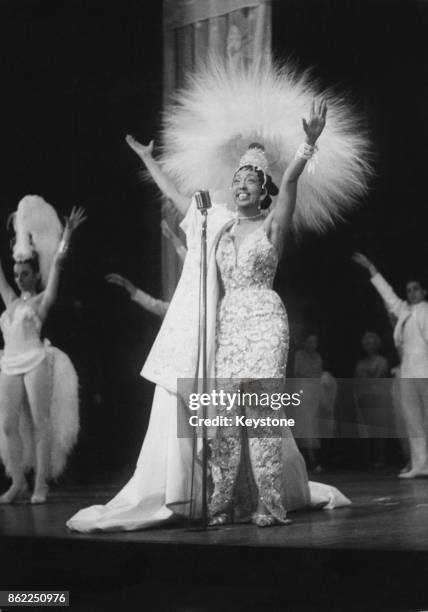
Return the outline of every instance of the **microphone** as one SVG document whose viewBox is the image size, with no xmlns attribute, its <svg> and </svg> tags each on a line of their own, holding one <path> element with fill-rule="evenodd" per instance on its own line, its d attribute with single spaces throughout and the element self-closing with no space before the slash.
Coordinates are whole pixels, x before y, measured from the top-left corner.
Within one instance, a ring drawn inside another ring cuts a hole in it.
<svg viewBox="0 0 428 612">
<path fill-rule="evenodd" d="M 202 214 L 206 213 L 208 209 L 212 207 L 211 198 L 208 190 L 202 190 L 201 191 L 197 191 L 194 195 L 197 207 L 197 208 Z"/>
</svg>

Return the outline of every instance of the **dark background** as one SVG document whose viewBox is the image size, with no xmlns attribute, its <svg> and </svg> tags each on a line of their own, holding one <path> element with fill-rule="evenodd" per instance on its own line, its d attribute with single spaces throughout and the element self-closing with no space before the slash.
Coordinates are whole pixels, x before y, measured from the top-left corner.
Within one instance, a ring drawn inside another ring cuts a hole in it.
<svg viewBox="0 0 428 612">
<path fill-rule="evenodd" d="M 428 218 L 426 197 L 427 157 L 425 149 L 428 123 L 427 35 L 428 3 L 408 1 L 288 0 L 274 4 L 273 35 L 276 55 L 295 58 L 303 68 L 313 67 L 314 75 L 324 83 L 348 92 L 366 116 L 373 143 L 375 173 L 369 194 L 358 212 L 347 219 L 347 223 L 321 238 L 307 235 L 283 263 L 283 274 L 279 274 L 278 289 L 284 291 L 291 320 L 319 330 L 322 353 L 327 366 L 338 376 L 351 376 L 359 351 L 360 338 L 366 329 L 375 329 L 384 337 L 384 351 L 393 364 L 397 359 L 391 342 L 391 326 L 380 299 L 368 281 L 368 274 L 350 262 L 351 253 L 356 249 L 368 255 L 403 297 L 406 278 L 416 275 L 426 277 L 428 273 L 426 223 Z"/>
<path fill-rule="evenodd" d="M 117 271 L 154 295 L 160 295 L 160 208 L 156 190 L 140 180 L 138 158 L 127 148 L 123 137 L 129 132 L 145 143 L 159 131 L 162 96 L 162 13 L 160 0 L 116 0 L 108 2 L 96 0 L 1 0 L 0 5 L 0 118 L 1 122 L 0 255 L 8 275 L 11 267 L 6 219 L 26 193 L 42 194 L 63 215 L 75 204 L 84 205 L 90 218 L 78 233 L 62 278 L 60 298 L 45 328 L 46 337 L 71 355 L 82 380 L 82 435 L 67 476 L 74 480 L 125 479 L 138 454 L 150 409 L 153 386 L 138 375 L 159 326 L 159 320 L 130 303 L 125 294 L 104 284 L 104 273 Z M 273 40 L 275 56 L 293 58 L 303 68 L 311 67 L 324 84 L 348 91 L 366 114 L 373 141 L 375 174 L 369 194 L 359 210 L 333 232 L 321 237 L 306 235 L 283 259 L 276 286 L 286 303 L 296 340 L 304 329 L 317 329 L 326 366 L 338 377 L 352 376 L 362 334 L 367 328 L 379 331 L 384 339 L 384 352 L 394 364 L 390 323 L 367 275 L 349 261 L 355 248 L 370 256 L 399 291 L 409 275 L 427 273 L 426 207 L 427 147 L 427 35 L 428 3 L 412 1 L 286 0 L 273 3 Z M 101 394 L 101 402 L 94 401 L 93 395 Z"/>
</svg>

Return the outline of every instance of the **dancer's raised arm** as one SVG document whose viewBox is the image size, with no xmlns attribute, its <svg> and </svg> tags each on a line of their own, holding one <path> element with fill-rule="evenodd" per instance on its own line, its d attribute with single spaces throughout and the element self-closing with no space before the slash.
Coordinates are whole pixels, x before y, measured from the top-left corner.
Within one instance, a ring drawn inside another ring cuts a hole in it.
<svg viewBox="0 0 428 612">
<path fill-rule="evenodd" d="M 58 290 L 59 280 L 62 264 L 67 254 L 72 234 L 78 226 L 86 220 L 85 210 L 81 207 L 77 208 L 73 207 L 69 217 L 66 217 L 66 221 L 64 230 L 61 241 L 55 254 L 49 273 L 46 289 L 42 292 L 40 304 L 38 311 L 39 316 L 43 320 L 45 319 L 49 310 L 52 306 L 56 299 Z"/>
<path fill-rule="evenodd" d="M 366 256 L 361 253 L 357 252 L 355 252 L 352 257 L 352 260 L 359 265 L 369 271 L 371 277 L 375 276 L 378 272 L 377 268 L 375 266 Z"/>
<path fill-rule="evenodd" d="M 115 273 L 110 273 L 104 277 L 107 282 L 114 284 L 126 290 L 132 300 L 148 311 L 161 317 L 164 317 L 169 307 L 169 303 L 155 298 L 135 286 L 132 282 L 120 275 Z"/>
<path fill-rule="evenodd" d="M 372 283 L 386 304 L 389 311 L 397 317 L 399 317 L 403 310 L 407 310 L 407 303 L 398 297 L 392 288 L 379 272 L 373 263 L 363 254 L 356 252 L 352 258 L 353 261 L 364 268 L 369 271 Z"/>
<path fill-rule="evenodd" d="M 0 295 L 6 307 L 10 304 L 10 302 L 17 298 L 17 295 L 7 281 L 2 267 L 1 260 L 0 262 Z"/>
<path fill-rule="evenodd" d="M 181 214 L 185 215 L 190 203 L 189 199 L 178 191 L 172 180 L 163 172 L 158 162 L 154 159 L 152 154 L 154 143 L 153 139 L 148 145 L 143 145 L 130 135 L 126 135 L 126 142 L 130 147 L 140 158 L 149 172 L 151 176 L 165 197 L 171 200 L 176 208 Z"/>
<path fill-rule="evenodd" d="M 327 105 L 324 99 L 313 100 L 308 120 L 302 119 L 304 132 L 306 136 L 304 141 L 296 153 L 295 157 L 288 166 L 283 176 L 281 183 L 277 200 L 274 208 L 266 220 L 271 234 L 271 240 L 280 251 L 284 237 L 286 233 L 291 227 L 291 222 L 296 206 L 297 188 L 298 180 L 304 169 L 307 162 L 313 155 L 316 142 L 323 130 L 326 123 Z"/>
</svg>

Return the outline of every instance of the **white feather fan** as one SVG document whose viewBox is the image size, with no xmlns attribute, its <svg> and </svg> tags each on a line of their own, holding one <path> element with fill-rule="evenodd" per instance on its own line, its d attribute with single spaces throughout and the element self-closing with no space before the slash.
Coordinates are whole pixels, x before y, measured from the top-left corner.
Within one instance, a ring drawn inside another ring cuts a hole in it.
<svg viewBox="0 0 428 612">
<path fill-rule="evenodd" d="M 321 91 L 307 72 L 299 75 L 289 64 L 281 68 L 270 64 L 246 69 L 230 66 L 212 58 L 208 65 L 188 80 L 188 87 L 176 94 L 175 103 L 166 110 L 164 118 L 162 167 L 182 192 L 190 196 L 195 190 L 208 189 L 217 193 L 214 197 L 219 201 L 228 199 L 227 192 L 240 157 L 252 141 L 264 144 L 270 167 L 270 172 L 278 188 L 284 171 L 304 138 L 302 118 L 308 118 L 311 102 L 315 96 L 324 96 L 328 102 L 327 124 L 318 141 L 318 162 L 314 174 L 305 170 L 299 181 L 296 211 L 293 221 L 296 227 L 323 231 L 352 208 L 367 189 L 367 180 L 370 173 L 369 156 L 369 142 L 361 121 L 348 102 L 329 91 Z"/>
<path fill-rule="evenodd" d="M 51 393 L 50 413 L 51 435 L 51 448 L 49 470 L 49 477 L 56 480 L 64 471 L 68 457 L 76 442 L 79 430 L 79 414 L 78 381 L 77 374 L 73 365 L 67 355 L 55 347 L 49 346 L 47 352 L 51 367 L 51 378 L 49 382 L 52 386 Z M 34 439 L 34 426 L 27 400 L 24 398 L 20 413 L 19 428 L 23 449 L 23 465 L 25 472 L 36 468 L 36 457 Z M 0 413 L 0 461 L 4 464 L 6 473 L 10 475 L 12 466 L 4 433 L 4 414 Z"/>
</svg>

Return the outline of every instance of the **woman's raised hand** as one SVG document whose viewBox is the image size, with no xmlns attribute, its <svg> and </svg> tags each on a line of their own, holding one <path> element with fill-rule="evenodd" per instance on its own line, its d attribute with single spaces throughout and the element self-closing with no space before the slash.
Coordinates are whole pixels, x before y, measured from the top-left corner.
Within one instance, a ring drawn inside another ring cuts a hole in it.
<svg viewBox="0 0 428 612">
<path fill-rule="evenodd" d="M 363 267 L 369 271 L 371 275 L 375 275 L 377 272 L 377 270 L 373 263 L 364 255 L 358 252 L 355 252 L 352 257 L 352 260 L 359 265 Z"/>
<path fill-rule="evenodd" d="M 148 145 L 144 145 L 136 140 L 133 136 L 127 135 L 125 139 L 130 148 L 144 161 L 148 158 L 152 156 L 154 144 L 154 140 L 151 140 Z"/>
<path fill-rule="evenodd" d="M 65 218 L 65 223 L 66 227 L 71 233 L 80 225 L 87 219 L 86 210 L 82 207 L 73 207 L 69 216 Z"/>
<path fill-rule="evenodd" d="M 137 291 L 137 288 L 127 279 L 118 274 L 111 273 L 107 275 L 106 274 L 105 278 L 107 282 L 114 284 L 123 288 L 128 292 L 131 297 L 133 297 Z"/>
<path fill-rule="evenodd" d="M 163 171 L 161 167 L 152 155 L 153 151 L 154 141 L 150 141 L 148 145 L 143 145 L 130 135 L 126 135 L 126 141 L 128 145 L 140 158 L 156 184 L 164 196 L 172 201 L 177 210 L 184 216 L 188 210 L 189 204 L 189 198 L 178 191 L 174 183 Z"/>
<path fill-rule="evenodd" d="M 313 146 L 324 129 L 326 122 L 327 104 L 325 99 L 321 98 L 322 99 L 314 99 L 311 106 L 309 118 L 307 120 L 303 118 L 302 121 L 304 130 L 307 137 L 307 143 Z"/>
</svg>

